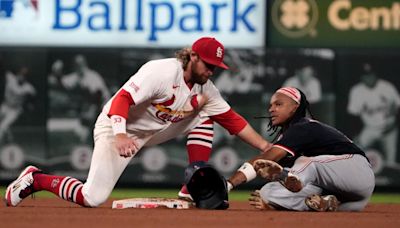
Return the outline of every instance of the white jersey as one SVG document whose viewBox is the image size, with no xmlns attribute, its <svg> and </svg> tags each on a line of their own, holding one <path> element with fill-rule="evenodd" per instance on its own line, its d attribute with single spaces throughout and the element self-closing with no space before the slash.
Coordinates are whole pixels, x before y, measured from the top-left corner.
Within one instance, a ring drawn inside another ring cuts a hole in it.
<svg viewBox="0 0 400 228">
<path fill-rule="evenodd" d="M 22 108 L 23 105 L 25 101 L 27 95 L 33 95 L 37 94 L 35 89 L 29 82 L 25 81 L 21 83 L 18 82 L 17 77 L 12 73 L 7 71 L 6 76 L 6 82 L 4 98 L 4 103 L 2 104 L 6 105 L 11 108 Z"/>
<path fill-rule="evenodd" d="M 387 81 L 379 79 L 376 84 L 375 88 L 368 88 L 365 84 L 361 83 L 356 84 L 350 91 L 349 103 L 347 108 L 349 113 L 355 115 L 361 115 L 361 118 L 365 125 L 377 128 L 385 128 L 395 123 L 396 119 L 396 111 L 400 105 L 400 97 L 398 92 L 394 86 Z"/>
<path fill-rule="evenodd" d="M 170 126 L 177 124 L 185 118 L 195 118 L 199 116 L 211 116 L 221 114 L 228 111 L 230 108 L 229 104 L 222 98 L 218 90 L 210 80 L 204 85 L 195 84 L 190 91 L 184 80 L 183 70 L 181 62 L 174 58 L 155 60 L 148 62 L 141 67 L 138 72 L 131 77 L 121 88 L 129 92 L 134 101 L 134 105 L 130 106 L 126 126 L 127 132 L 135 135 L 139 137 L 152 135 L 165 130 Z M 208 101 L 203 107 L 199 114 L 185 117 L 183 112 L 186 108 L 192 96 L 198 94 L 206 94 Z M 100 115 L 100 119 L 108 118 L 106 115 L 108 114 L 114 97 L 107 102 L 103 109 L 103 115 Z M 178 134 L 183 132 L 174 132 Z"/>
<path fill-rule="evenodd" d="M 97 72 L 87 68 L 83 70 L 82 76 L 81 76 L 76 72 L 71 73 L 66 75 L 62 77 L 61 81 L 63 85 L 66 89 L 72 89 L 79 86 L 86 89 L 92 94 L 93 94 L 98 91 L 100 91 L 102 95 L 102 101 L 104 102 L 110 98 L 110 93 L 103 79 Z"/>
</svg>

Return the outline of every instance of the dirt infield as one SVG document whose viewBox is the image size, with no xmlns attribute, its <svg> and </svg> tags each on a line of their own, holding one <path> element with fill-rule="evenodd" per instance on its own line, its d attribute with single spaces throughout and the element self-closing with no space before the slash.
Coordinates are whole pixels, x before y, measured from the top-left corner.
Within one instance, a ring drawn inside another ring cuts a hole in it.
<svg viewBox="0 0 400 228">
<path fill-rule="evenodd" d="M 124 227 L 234 227 L 294 227 L 298 228 L 305 227 L 309 228 L 314 227 L 348 227 L 357 228 L 378 227 L 383 228 L 400 227 L 400 204 L 371 204 L 362 212 L 347 213 L 343 212 L 326 213 L 306 212 L 262 211 L 258 211 L 252 208 L 245 202 L 231 202 L 230 208 L 225 211 L 191 209 L 187 210 L 165 209 L 125 209 L 121 210 L 111 209 L 112 199 L 99 208 L 83 208 L 55 198 L 45 199 L 28 199 L 22 202 L 21 206 L 14 208 L 8 208 L 2 204 L 0 208 L 0 226 L 9 228 L 16 227 L 56 227 L 60 228 L 67 227 L 90 227 L 94 228 L 111 227 L 117 228 Z"/>
</svg>

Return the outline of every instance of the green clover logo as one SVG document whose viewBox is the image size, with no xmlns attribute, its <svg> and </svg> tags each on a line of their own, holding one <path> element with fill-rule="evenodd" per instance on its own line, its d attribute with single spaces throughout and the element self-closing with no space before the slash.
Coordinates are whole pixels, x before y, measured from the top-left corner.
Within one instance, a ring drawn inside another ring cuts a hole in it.
<svg viewBox="0 0 400 228">
<path fill-rule="evenodd" d="M 318 6 L 315 0 L 275 0 L 272 6 L 271 12 L 273 24 L 278 31 L 287 37 L 296 38 L 302 37 L 306 35 L 315 36 L 316 32 L 315 27 L 318 21 Z"/>
<path fill-rule="evenodd" d="M 282 13 L 281 19 L 281 23 L 287 28 L 291 28 L 295 27 L 300 28 L 304 28 L 309 22 L 309 15 L 308 15 L 310 8 L 308 4 L 303 0 L 295 1 L 291 0 L 288 0 L 283 3 L 281 7 Z"/>
</svg>

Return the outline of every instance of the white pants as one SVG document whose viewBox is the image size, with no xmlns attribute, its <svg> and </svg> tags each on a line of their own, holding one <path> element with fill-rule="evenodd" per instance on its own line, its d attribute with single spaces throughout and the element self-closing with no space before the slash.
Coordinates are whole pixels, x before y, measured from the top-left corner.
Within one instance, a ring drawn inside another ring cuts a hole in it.
<svg viewBox="0 0 400 228">
<path fill-rule="evenodd" d="M 99 118 L 94 129 L 94 148 L 91 163 L 87 180 L 83 187 L 82 192 L 87 203 L 92 207 L 96 207 L 105 202 L 111 193 L 122 173 L 134 156 L 127 158 L 121 157 L 114 147 L 114 138 L 112 128 L 108 120 L 104 118 Z M 183 120 L 177 123 L 172 124 L 156 134 L 145 136 L 137 139 L 138 147 L 138 153 L 143 146 L 156 145 L 186 133 L 209 117 L 200 118 L 198 115 L 193 118 Z M 129 136 L 134 136 L 133 134 L 129 134 Z"/>
<path fill-rule="evenodd" d="M 4 135 L 9 129 L 9 128 L 17 119 L 21 113 L 22 112 L 22 108 L 17 108 L 9 106 L 3 103 L 0 107 L 0 143 Z"/>
<path fill-rule="evenodd" d="M 396 127 L 387 131 L 380 129 L 372 128 L 374 127 L 365 126 L 359 134 L 358 139 L 360 146 L 364 148 L 368 148 L 377 142 L 380 143 L 382 149 L 385 154 L 385 160 L 387 165 L 395 165 L 397 160 L 397 148 L 398 132 L 398 128 Z"/>
</svg>

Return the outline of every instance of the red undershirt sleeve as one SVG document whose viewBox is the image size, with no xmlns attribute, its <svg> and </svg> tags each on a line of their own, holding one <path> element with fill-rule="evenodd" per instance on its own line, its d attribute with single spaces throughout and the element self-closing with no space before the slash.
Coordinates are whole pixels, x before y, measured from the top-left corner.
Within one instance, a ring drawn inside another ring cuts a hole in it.
<svg viewBox="0 0 400 228">
<path fill-rule="evenodd" d="M 129 106 L 133 105 L 134 103 L 133 99 L 130 93 L 123 89 L 122 88 L 114 98 L 111 104 L 111 106 L 108 115 L 110 117 L 113 115 L 118 115 L 123 117 L 126 119 L 128 118 Z"/>
<path fill-rule="evenodd" d="M 231 135 L 235 135 L 239 133 L 248 123 L 242 116 L 237 113 L 232 109 L 231 109 L 226 112 L 218 115 L 210 116 L 210 120 L 211 119 L 219 124 L 227 130 L 228 130 Z"/>
</svg>

